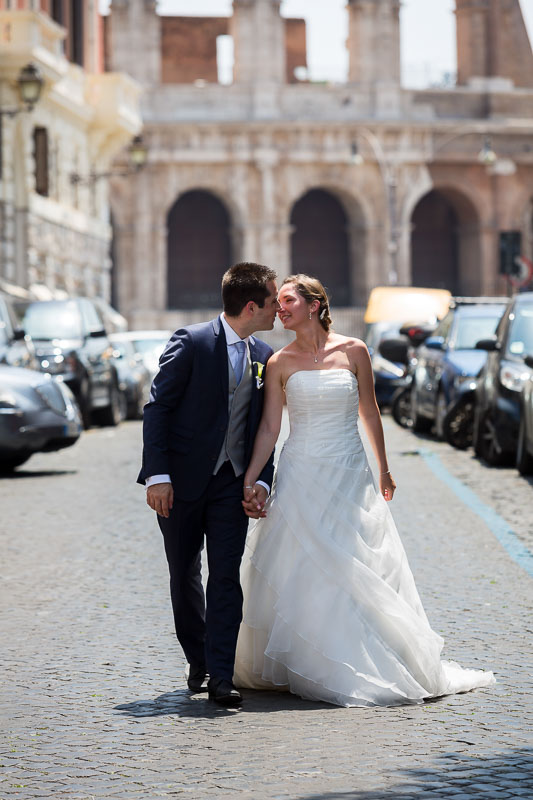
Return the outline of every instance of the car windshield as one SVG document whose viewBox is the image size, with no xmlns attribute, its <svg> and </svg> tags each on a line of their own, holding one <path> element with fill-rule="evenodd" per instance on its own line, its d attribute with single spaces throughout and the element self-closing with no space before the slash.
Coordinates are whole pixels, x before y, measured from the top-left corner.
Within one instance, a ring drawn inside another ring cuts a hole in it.
<svg viewBox="0 0 533 800">
<path fill-rule="evenodd" d="M 33 303 L 29 305 L 26 311 L 23 324 L 25 331 L 34 339 L 46 340 L 59 339 L 76 339 L 82 337 L 81 320 L 77 304 L 73 301 L 67 301 L 61 302 L 52 301 L 40 303 Z"/>
<path fill-rule="evenodd" d="M 533 355 L 533 306 L 522 306 L 518 305 L 509 317 L 510 325 L 507 346 L 507 354 L 517 356 Z"/>
<path fill-rule="evenodd" d="M 162 339 L 148 338 L 146 339 L 136 339 L 133 343 L 136 351 L 144 356 L 145 355 L 152 355 L 156 357 L 159 357 L 163 351 L 169 339 Z"/>
<path fill-rule="evenodd" d="M 112 344 L 114 351 L 117 351 L 121 357 L 130 358 L 132 354 L 129 344 L 121 340 L 116 340 L 111 337 L 110 340 Z"/>
<path fill-rule="evenodd" d="M 455 335 L 454 350 L 475 349 L 476 343 L 482 339 L 488 338 L 494 335 L 498 323 L 501 315 L 501 311 L 492 315 L 482 316 L 463 316 L 459 318 Z"/>
</svg>

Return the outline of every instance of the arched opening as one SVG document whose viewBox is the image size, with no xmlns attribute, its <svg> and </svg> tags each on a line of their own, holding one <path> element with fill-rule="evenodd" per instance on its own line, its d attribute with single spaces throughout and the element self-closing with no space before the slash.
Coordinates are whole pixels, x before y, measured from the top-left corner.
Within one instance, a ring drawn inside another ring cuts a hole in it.
<svg viewBox="0 0 533 800">
<path fill-rule="evenodd" d="M 452 294 L 477 294 L 481 289 L 481 273 L 479 239 L 479 223 L 476 211 L 470 201 L 459 192 L 449 189 L 430 190 L 417 204 L 411 217 L 411 255 L 412 285 L 417 286 L 448 289 Z"/>
<path fill-rule="evenodd" d="M 210 192 L 202 190 L 193 190 L 182 195 L 171 208 L 167 218 L 167 305 L 169 309 L 204 308 L 217 308 L 220 304 L 220 288 L 222 275 L 232 263 L 232 251 L 230 233 L 230 217 L 227 210 L 221 201 Z"/>
<path fill-rule="evenodd" d="M 352 299 L 352 293 L 347 216 L 343 207 L 333 194 L 323 189 L 314 189 L 309 191 L 294 204 L 289 221 L 293 229 L 291 240 L 291 267 L 293 273 L 303 272 L 320 279 L 327 288 L 333 305 L 338 306 L 350 306 Z"/>
</svg>

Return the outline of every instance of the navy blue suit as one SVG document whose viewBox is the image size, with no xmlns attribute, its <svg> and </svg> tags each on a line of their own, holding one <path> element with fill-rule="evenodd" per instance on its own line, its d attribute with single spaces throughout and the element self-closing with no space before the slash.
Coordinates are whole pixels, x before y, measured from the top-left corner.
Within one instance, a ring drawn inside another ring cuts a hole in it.
<svg viewBox="0 0 533 800">
<path fill-rule="evenodd" d="M 144 440 L 143 460 L 138 482 L 143 484 L 148 476 L 170 474 L 174 492 L 174 503 L 169 518 L 157 517 L 164 539 L 170 574 L 171 596 L 177 637 L 190 664 L 206 665 L 211 675 L 232 680 L 237 634 L 242 617 L 242 593 L 239 580 L 239 570 L 245 542 L 248 520 L 242 508 L 243 475 L 236 476 L 228 461 L 213 476 L 213 471 L 223 444 L 228 424 L 228 359 L 225 333 L 219 318 L 211 321 L 179 329 L 172 336 L 160 360 L 160 370 L 153 382 L 150 399 L 144 410 L 143 436 Z M 265 365 L 273 351 L 267 344 L 254 338 L 249 344 L 254 376 L 245 441 L 245 461 L 249 462 L 263 407 L 263 389 L 258 376 L 258 363 Z M 205 535 L 209 573 L 205 600 L 201 579 L 201 553 Z M 273 454 L 259 478 L 271 486 L 273 475 Z"/>
</svg>

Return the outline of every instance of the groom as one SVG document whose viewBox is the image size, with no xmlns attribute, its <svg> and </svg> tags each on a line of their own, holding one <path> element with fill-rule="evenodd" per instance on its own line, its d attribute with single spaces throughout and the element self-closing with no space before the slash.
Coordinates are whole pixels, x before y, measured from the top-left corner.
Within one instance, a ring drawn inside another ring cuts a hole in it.
<svg viewBox="0 0 533 800">
<path fill-rule="evenodd" d="M 189 664 L 188 685 L 192 691 L 201 691 L 206 675 L 210 676 L 208 683 L 209 697 L 222 705 L 238 705 L 242 699 L 232 682 L 237 638 L 242 615 L 242 593 L 239 575 L 249 516 L 262 516 L 274 472 L 272 455 L 255 486 L 255 506 L 242 509 L 243 475 L 250 459 L 263 405 L 263 369 L 273 351 L 268 345 L 252 336 L 255 331 L 273 329 L 277 306 L 276 272 L 267 267 L 248 262 L 234 265 L 222 277 L 223 314 L 209 322 L 188 326 L 174 332 L 160 360 L 160 369 L 153 382 L 149 403 L 144 407 L 143 460 L 138 482 L 147 485 L 147 504 L 155 511 L 162 534 L 170 573 L 170 589 L 176 633 Z M 205 599 L 201 578 L 201 556 L 205 535 L 209 573 Z"/>
</svg>

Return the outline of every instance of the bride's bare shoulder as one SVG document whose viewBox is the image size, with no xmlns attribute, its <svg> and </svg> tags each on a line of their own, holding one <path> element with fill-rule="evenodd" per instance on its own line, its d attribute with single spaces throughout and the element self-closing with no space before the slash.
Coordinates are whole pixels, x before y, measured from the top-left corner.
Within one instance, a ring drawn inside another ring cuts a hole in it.
<svg viewBox="0 0 533 800">
<path fill-rule="evenodd" d="M 345 350 L 354 353 L 367 351 L 367 347 L 364 341 L 355 337 L 349 337 L 338 334 L 334 334 L 335 340 L 335 344 Z"/>
</svg>

